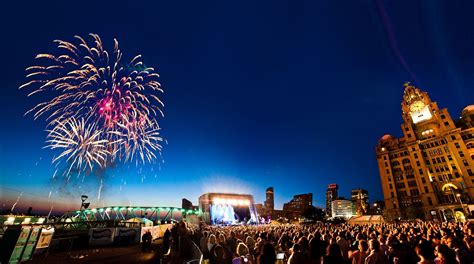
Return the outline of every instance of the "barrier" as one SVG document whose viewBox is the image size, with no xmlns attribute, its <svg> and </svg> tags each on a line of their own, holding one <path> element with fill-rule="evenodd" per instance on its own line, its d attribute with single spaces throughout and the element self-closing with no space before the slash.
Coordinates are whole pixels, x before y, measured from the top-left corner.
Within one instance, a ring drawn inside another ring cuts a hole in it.
<svg viewBox="0 0 474 264">
<path fill-rule="evenodd" d="M 91 228 L 89 231 L 89 244 L 92 245 L 108 245 L 112 244 L 115 236 L 115 232 L 116 228 Z"/>
<path fill-rule="evenodd" d="M 118 227 L 120 228 L 116 228 L 114 240 L 115 243 L 124 244 L 126 244 L 137 243 L 141 241 L 140 228 L 124 228 Z"/>
</svg>

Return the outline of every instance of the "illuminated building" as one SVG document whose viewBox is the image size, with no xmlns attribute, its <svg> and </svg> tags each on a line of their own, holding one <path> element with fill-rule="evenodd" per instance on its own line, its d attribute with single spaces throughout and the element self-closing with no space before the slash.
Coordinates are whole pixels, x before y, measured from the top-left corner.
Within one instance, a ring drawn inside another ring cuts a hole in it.
<svg viewBox="0 0 474 264">
<path fill-rule="evenodd" d="M 367 214 L 367 213 L 369 209 L 368 199 L 369 199 L 368 195 L 368 191 L 363 189 L 354 189 L 351 191 L 352 211 L 352 215 L 357 216 L 361 216 Z"/>
<path fill-rule="evenodd" d="M 348 219 L 353 216 L 352 213 L 352 201 L 341 198 L 335 198 L 331 203 L 331 217 L 334 218 L 339 218 L 339 217 L 343 218 Z"/>
<path fill-rule="evenodd" d="M 459 120 L 454 121 L 446 108 L 439 109 L 437 103 L 432 101 L 427 93 L 407 83 L 405 87 L 402 104 L 402 110 L 404 123 L 400 126 L 404 135 L 398 139 L 390 135 L 385 135 L 379 140 L 376 150 L 379 172 L 382 184 L 387 216 L 392 217 L 417 218 L 444 220 L 464 219 L 465 214 L 469 212 L 468 206 L 474 198 L 474 105 L 469 106 L 464 109 Z"/>
<path fill-rule="evenodd" d="M 251 195 L 243 194 L 215 193 L 207 193 L 199 196 L 199 207 L 202 212 L 202 220 L 209 224 L 232 224 L 252 221 L 253 222 L 257 222 L 258 214 L 254 204 L 254 200 Z"/>
<path fill-rule="evenodd" d="M 303 212 L 308 208 L 312 207 L 312 203 L 313 197 L 312 193 L 307 193 L 309 194 L 305 194 L 295 195 L 293 199 L 289 202 L 284 204 L 283 209 L 283 211 L 287 213 L 288 214 L 288 218 L 296 218 L 302 216 Z"/>
<path fill-rule="evenodd" d="M 329 184 L 328 187 L 326 194 L 326 216 L 330 217 L 332 213 L 332 208 L 331 210 L 332 205 L 332 201 L 338 197 L 338 185 L 336 184 Z"/>
<path fill-rule="evenodd" d="M 265 210 L 267 214 L 267 215 L 271 216 L 273 215 L 274 207 L 274 188 L 272 187 L 270 187 L 266 189 L 266 195 L 265 206 Z"/>
</svg>

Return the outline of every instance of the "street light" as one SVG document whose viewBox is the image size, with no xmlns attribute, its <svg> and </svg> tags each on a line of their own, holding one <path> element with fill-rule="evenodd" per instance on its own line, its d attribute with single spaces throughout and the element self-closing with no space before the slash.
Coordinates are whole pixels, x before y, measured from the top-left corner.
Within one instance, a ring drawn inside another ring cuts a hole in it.
<svg viewBox="0 0 474 264">
<path fill-rule="evenodd" d="M 88 198 L 88 196 L 86 195 L 82 195 L 81 198 L 81 205 L 80 210 L 82 211 L 83 209 L 87 209 L 89 207 L 90 203 L 85 203 L 85 202 Z"/>
<path fill-rule="evenodd" d="M 462 210 L 463 214 L 466 212 L 463 205 L 462 200 L 462 195 L 459 193 L 457 193 L 456 196 L 458 197 Z M 468 214 L 469 216 L 469 212 L 468 210 Z"/>
</svg>

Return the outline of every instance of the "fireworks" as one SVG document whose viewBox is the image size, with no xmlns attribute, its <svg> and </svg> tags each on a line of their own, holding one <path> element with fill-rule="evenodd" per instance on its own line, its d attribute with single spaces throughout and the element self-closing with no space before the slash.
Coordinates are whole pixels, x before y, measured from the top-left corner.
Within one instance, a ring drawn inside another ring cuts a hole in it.
<svg viewBox="0 0 474 264">
<path fill-rule="evenodd" d="M 60 160 L 64 157 L 67 157 L 66 160 L 70 165 L 68 171 L 68 175 L 72 168 L 78 171 L 82 171 L 88 168 L 92 171 L 95 166 L 104 167 L 110 152 L 107 150 L 108 146 L 108 140 L 104 139 L 101 139 L 101 131 L 96 128 L 96 124 L 90 123 L 92 124 L 86 123 L 83 118 L 79 121 L 72 117 L 64 121 L 59 123 L 52 129 L 48 131 L 47 147 L 53 149 L 62 149 L 62 153 L 53 159 L 53 163 Z"/>
<path fill-rule="evenodd" d="M 73 169 L 80 171 L 106 166 L 109 161 L 120 161 L 153 162 L 161 152 L 162 137 L 158 134 L 160 129 L 157 119 L 163 115 L 162 109 L 164 105 L 158 96 L 163 91 L 157 79 L 159 75 L 152 68 L 145 66 L 141 60 L 140 54 L 127 63 L 122 63 L 122 53 L 119 48 L 117 40 L 114 40 L 114 51 L 109 54 L 98 35 L 91 34 L 92 45 L 77 35 L 75 43 L 59 40 L 54 41 L 61 54 L 39 54 L 35 57 L 38 64 L 27 68 L 26 83 L 19 88 L 31 89 L 28 96 L 39 94 L 48 99 L 26 112 L 36 119 L 43 116 L 47 121 L 48 138 L 46 147 L 61 150 L 61 154 L 55 158 L 52 162 L 66 161 L 69 165 L 68 173 Z"/>
</svg>

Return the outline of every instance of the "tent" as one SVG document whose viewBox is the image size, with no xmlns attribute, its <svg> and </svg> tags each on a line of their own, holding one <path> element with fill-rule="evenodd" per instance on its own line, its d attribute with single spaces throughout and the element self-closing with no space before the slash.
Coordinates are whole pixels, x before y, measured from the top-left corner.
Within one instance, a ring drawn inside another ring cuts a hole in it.
<svg viewBox="0 0 474 264">
<path fill-rule="evenodd" d="M 136 225 L 148 227 L 151 226 L 153 226 L 153 221 L 150 220 L 146 218 L 141 218 L 135 217 L 137 218 L 132 218 L 126 221 L 126 223 L 135 223 Z"/>
<path fill-rule="evenodd" d="M 362 216 L 354 216 L 350 218 L 347 222 L 347 223 L 352 224 L 357 224 L 361 225 L 368 224 L 377 224 L 384 223 L 384 219 L 383 219 L 382 215 L 366 215 Z"/>
</svg>

